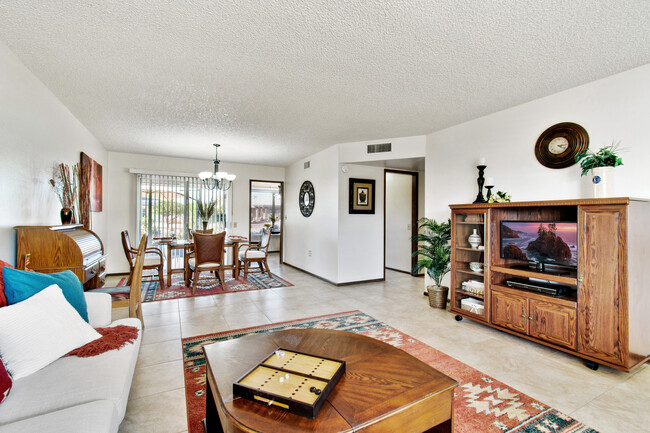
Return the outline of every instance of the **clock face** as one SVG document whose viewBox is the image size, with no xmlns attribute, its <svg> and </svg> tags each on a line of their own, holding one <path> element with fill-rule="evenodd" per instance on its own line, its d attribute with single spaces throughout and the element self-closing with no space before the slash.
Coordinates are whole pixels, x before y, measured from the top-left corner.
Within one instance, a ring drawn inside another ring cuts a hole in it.
<svg viewBox="0 0 650 433">
<path fill-rule="evenodd" d="M 568 140 L 564 137 L 556 137 L 551 140 L 548 144 L 548 149 L 551 154 L 558 155 L 562 153 L 567 150 L 569 144 Z"/>
<path fill-rule="evenodd" d="M 575 164 L 575 157 L 587 150 L 589 143 L 589 137 L 585 129 L 581 126 L 577 124 L 569 122 L 564 122 L 552 126 L 542 133 L 535 144 L 535 155 L 540 164 L 553 169 L 557 169 L 569 167 Z"/>
<path fill-rule="evenodd" d="M 315 194 L 313 186 L 310 181 L 304 181 L 300 189 L 299 196 L 299 204 L 300 210 L 303 216 L 308 217 L 312 214 L 314 206 L 315 198 Z"/>
</svg>

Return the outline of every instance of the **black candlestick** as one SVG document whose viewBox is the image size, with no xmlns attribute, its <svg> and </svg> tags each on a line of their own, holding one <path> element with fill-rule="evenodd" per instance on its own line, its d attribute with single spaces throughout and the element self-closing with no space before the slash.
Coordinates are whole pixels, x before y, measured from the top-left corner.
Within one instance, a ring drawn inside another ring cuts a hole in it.
<svg viewBox="0 0 650 433">
<path fill-rule="evenodd" d="M 487 189 L 486 198 L 489 202 L 489 200 L 492 194 L 491 191 L 494 186 L 495 185 L 486 185 L 485 188 Z"/>
<path fill-rule="evenodd" d="M 483 187 L 485 180 L 484 175 L 484 171 L 486 167 L 486 165 L 478 165 L 477 167 L 479 174 L 477 181 L 478 185 L 478 194 L 475 201 L 472 203 L 484 203 L 487 201 L 486 200 L 483 195 Z"/>
</svg>

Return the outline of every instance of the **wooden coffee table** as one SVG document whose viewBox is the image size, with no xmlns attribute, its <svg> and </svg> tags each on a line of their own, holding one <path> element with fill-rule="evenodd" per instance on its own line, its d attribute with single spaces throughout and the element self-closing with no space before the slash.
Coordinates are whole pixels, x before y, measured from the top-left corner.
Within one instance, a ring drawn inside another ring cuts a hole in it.
<svg viewBox="0 0 650 433">
<path fill-rule="evenodd" d="M 206 432 L 352 432 L 453 432 L 453 400 L 455 381 L 403 351 L 385 343 L 362 335 L 341 331 L 310 329 L 299 329 L 252 335 L 204 346 L 207 365 L 207 388 L 205 428 Z M 314 420 L 293 414 L 285 410 L 234 396 L 232 384 L 278 347 L 346 361 L 346 372 Z"/>
</svg>

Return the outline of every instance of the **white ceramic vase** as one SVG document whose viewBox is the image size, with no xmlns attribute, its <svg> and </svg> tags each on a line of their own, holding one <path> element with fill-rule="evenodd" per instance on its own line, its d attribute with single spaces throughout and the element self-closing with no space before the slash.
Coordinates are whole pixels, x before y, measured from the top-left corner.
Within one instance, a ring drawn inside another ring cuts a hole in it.
<svg viewBox="0 0 650 433">
<path fill-rule="evenodd" d="M 473 233 L 468 237 L 468 241 L 470 245 L 473 249 L 477 249 L 478 247 L 481 243 L 481 236 L 477 233 L 477 229 L 473 229 Z"/>
<path fill-rule="evenodd" d="M 612 197 L 614 194 L 614 167 L 596 167 L 591 170 L 591 176 L 593 188 L 593 198 L 601 198 Z"/>
</svg>

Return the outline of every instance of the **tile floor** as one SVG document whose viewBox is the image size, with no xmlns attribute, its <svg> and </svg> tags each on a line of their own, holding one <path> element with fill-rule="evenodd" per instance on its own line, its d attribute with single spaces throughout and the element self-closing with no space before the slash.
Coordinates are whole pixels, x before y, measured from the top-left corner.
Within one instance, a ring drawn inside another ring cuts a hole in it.
<svg viewBox="0 0 650 433">
<path fill-rule="evenodd" d="M 432 309 L 423 295 L 423 279 L 387 270 L 386 281 L 337 287 L 287 266 L 278 265 L 277 256 L 271 263 L 272 272 L 293 283 L 292 287 L 147 303 L 143 305 L 146 326 L 125 418 L 120 427 L 120 433 L 178 433 L 187 431 L 180 338 L 358 309 L 567 414 L 604 433 L 635 432 L 650 432 L 650 369 L 647 364 L 633 375 L 602 367 L 597 371 L 588 370 L 579 359 L 467 320 L 456 322 L 453 315 L 442 310 Z M 126 309 L 115 309 L 114 318 L 123 317 L 129 313 Z"/>
</svg>

